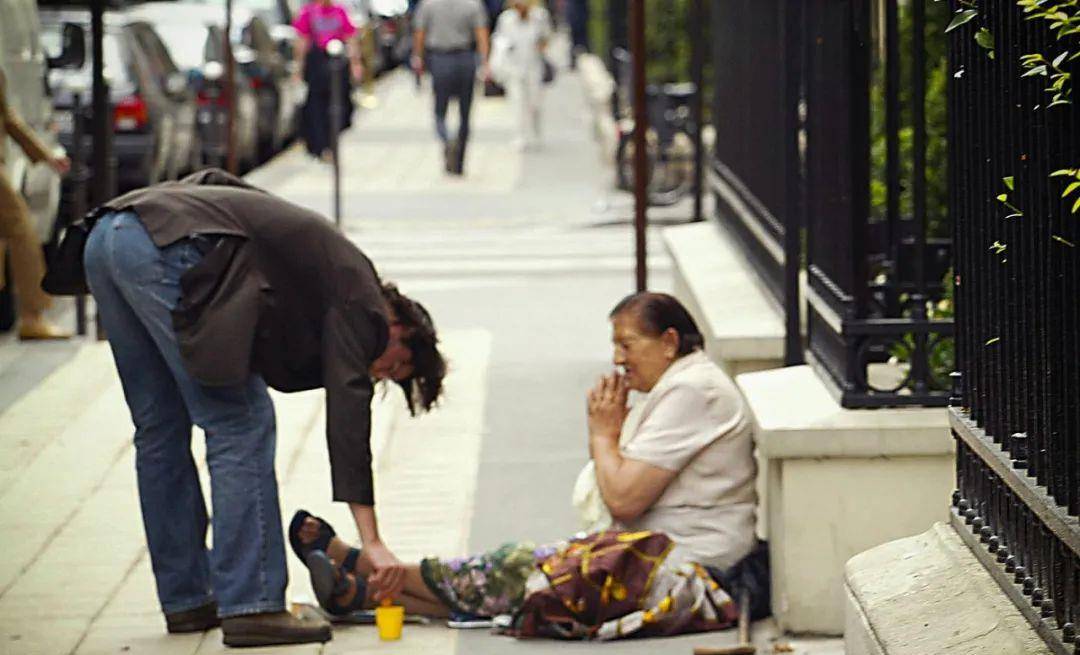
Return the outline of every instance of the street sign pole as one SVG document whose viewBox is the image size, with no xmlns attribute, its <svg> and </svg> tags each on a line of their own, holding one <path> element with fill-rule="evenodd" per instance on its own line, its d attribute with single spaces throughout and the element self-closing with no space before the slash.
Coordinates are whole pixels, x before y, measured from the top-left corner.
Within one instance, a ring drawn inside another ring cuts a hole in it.
<svg viewBox="0 0 1080 655">
<path fill-rule="evenodd" d="M 691 60 L 691 77 L 696 89 L 692 107 L 694 130 L 693 136 L 694 152 L 693 191 L 694 189 L 693 221 L 703 221 L 703 208 L 704 148 L 703 144 L 704 106 L 705 29 L 704 0 L 692 0 L 689 26 L 692 45 Z"/>
<path fill-rule="evenodd" d="M 633 159 L 635 211 L 634 224 L 635 232 L 636 288 L 638 292 L 647 290 L 646 234 L 647 218 L 647 160 L 646 143 L 647 119 L 645 89 L 645 11 L 644 0 L 631 0 L 630 23 L 630 35 L 633 69 L 634 135 L 633 133 L 634 153 Z"/>
<path fill-rule="evenodd" d="M 95 207 L 105 203 L 115 194 L 115 162 L 112 151 L 113 118 L 108 88 L 104 74 L 104 61 L 103 44 L 105 0 L 91 0 L 90 6 L 91 20 L 92 88 L 91 102 L 93 121 L 92 131 L 93 147 L 93 186 L 94 192 L 93 203 Z M 104 340 L 106 336 L 100 321 L 100 314 L 95 311 L 95 333 L 97 341 Z"/>
<path fill-rule="evenodd" d="M 225 0 L 225 25 L 223 39 L 224 64 L 226 68 L 225 98 L 226 102 L 226 155 L 227 169 L 230 173 L 237 174 L 238 170 L 236 151 L 235 119 L 235 65 L 231 43 L 232 21 L 232 0 Z"/>
<path fill-rule="evenodd" d="M 330 140 L 332 156 L 333 178 L 333 208 L 335 224 L 340 230 L 341 226 L 340 158 L 339 143 L 339 134 L 342 121 L 342 73 L 344 46 L 340 40 L 334 39 L 327 44 L 326 51 L 329 56 L 330 76 L 330 106 L 329 110 L 330 124 Z"/>
</svg>

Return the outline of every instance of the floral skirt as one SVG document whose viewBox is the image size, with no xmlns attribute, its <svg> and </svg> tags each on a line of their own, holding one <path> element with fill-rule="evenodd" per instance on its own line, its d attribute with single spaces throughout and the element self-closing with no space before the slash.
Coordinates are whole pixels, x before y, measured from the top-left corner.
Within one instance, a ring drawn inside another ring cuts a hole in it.
<svg viewBox="0 0 1080 655">
<path fill-rule="evenodd" d="M 538 547 L 530 543 L 508 543 L 492 551 L 468 557 L 449 559 L 428 558 L 421 562 L 421 574 L 427 586 L 453 612 L 491 617 L 506 614 L 514 615 L 513 626 L 507 632 L 522 637 L 550 637 L 568 639 L 614 639 L 630 636 L 666 635 L 727 628 L 738 616 L 734 601 L 703 567 L 689 563 L 678 564 L 683 558 L 671 555 L 677 547 L 663 533 L 606 531 L 565 542 Z"/>
<path fill-rule="evenodd" d="M 470 556 L 450 559 L 429 558 L 421 561 L 421 574 L 426 585 L 451 611 L 489 617 L 505 614 L 511 614 L 521 607 L 525 595 L 526 581 L 536 569 L 536 562 L 556 551 L 554 547 L 538 547 L 528 542 L 504 544 L 495 550 Z"/>
</svg>

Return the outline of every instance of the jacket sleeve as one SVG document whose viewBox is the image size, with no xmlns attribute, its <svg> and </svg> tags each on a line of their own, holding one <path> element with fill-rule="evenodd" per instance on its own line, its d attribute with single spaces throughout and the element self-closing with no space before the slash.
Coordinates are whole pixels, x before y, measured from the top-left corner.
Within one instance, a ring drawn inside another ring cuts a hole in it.
<svg viewBox="0 0 1080 655">
<path fill-rule="evenodd" d="M 6 80 L 0 71 L 0 111 L 4 115 L 0 123 L 8 134 L 18 143 L 31 161 L 35 163 L 43 161 L 51 157 L 48 149 L 33 132 L 18 116 L 8 103 L 6 95 Z M 0 147 L 4 147 L 1 142 Z"/>
<path fill-rule="evenodd" d="M 242 179 L 224 170 L 217 168 L 208 168 L 193 173 L 178 181 L 182 184 L 222 186 L 230 186 L 263 192 L 263 190 L 248 183 Z"/>
<path fill-rule="evenodd" d="M 369 311 L 356 306 L 332 307 L 325 318 L 323 329 L 323 378 L 326 393 L 327 435 L 334 501 L 374 506 L 370 437 L 373 384 L 368 371 L 373 354 L 384 348 L 386 325 Z"/>
</svg>

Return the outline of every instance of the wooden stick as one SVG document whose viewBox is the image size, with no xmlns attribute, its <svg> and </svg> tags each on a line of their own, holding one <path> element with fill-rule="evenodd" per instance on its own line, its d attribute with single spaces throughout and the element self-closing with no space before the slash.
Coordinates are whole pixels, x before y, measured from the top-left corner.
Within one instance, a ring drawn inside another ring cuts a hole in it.
<svg viewBox="0 0 1080 655">
<path fill-rule="evenodd" d="M 692 655 L 756 655 L 756 647 L 750 642 L 750 602 L 749 593 L 744 590 L 740 596 L 738 626 L 738 636 L 739 644 L 735 646 L 723 647 L 695 647 Z"/>
</svg>

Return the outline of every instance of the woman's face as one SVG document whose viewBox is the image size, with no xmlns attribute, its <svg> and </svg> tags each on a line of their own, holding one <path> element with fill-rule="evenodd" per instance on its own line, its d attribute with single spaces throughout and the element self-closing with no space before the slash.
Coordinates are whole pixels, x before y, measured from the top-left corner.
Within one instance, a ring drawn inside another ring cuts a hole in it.
<svg viewBox="0 0 1080 655">
<path fill-rule="evenodd" d="M 621 312 L 612 318 L 613 363 L 622 368 L 629 388 L 641 392 L 650 391 L 677 356 L 678 348 L 678 335 L 674 329 L 669 329 L 658 336 L 649 335 L 642 329 L 641 322 L 634 310 Z"/>
</svg>

